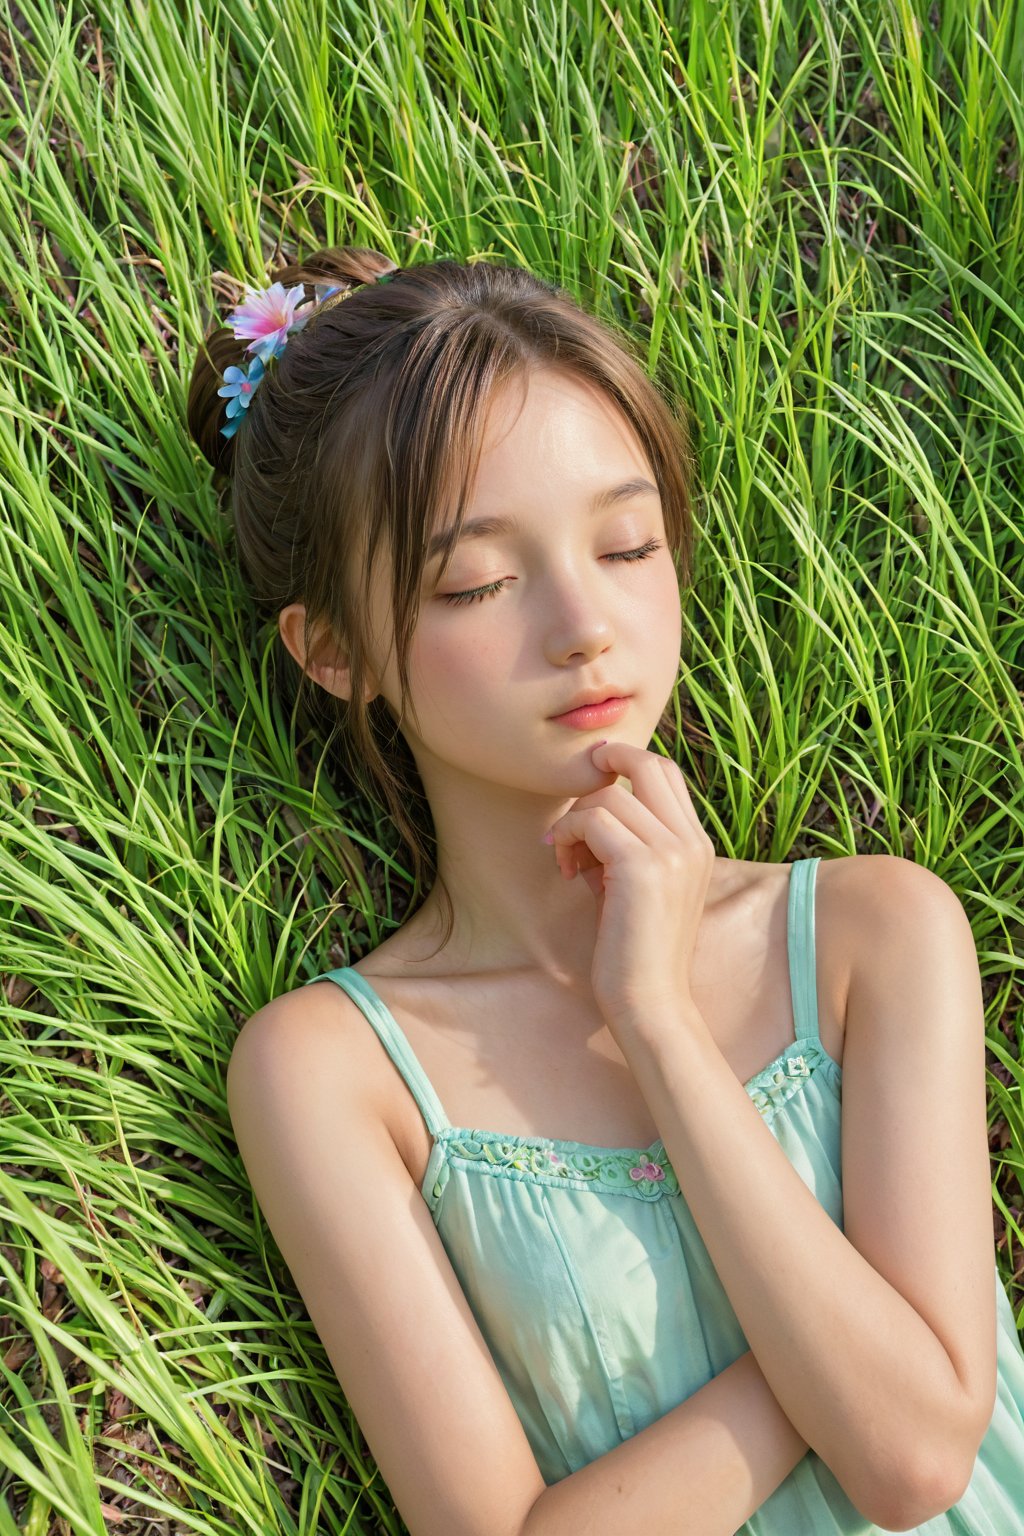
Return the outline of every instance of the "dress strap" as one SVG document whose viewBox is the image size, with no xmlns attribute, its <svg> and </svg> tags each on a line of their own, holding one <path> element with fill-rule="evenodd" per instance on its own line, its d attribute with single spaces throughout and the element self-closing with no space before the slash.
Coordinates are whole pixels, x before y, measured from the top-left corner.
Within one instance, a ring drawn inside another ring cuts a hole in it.
<svg viewBox="0 0 1024 1536">
<path fill-rule="evenodd" d="M 815 887 L 817 867 L 821 860 L 818 856 L 793 861 L 789 883 L 787 941 L 790 979 L 796 1040 L 811 1038 L 820 1041 L 817 999 L 815 929 Z"/>
<path fill-rule="evenodd" d="M 340 967 L 311 978 L 306 984 L 325 979 L 333 980 L 349 995 L 370 1023 L 414 1097 L 433 1139 L 450 1125 L 439 1100 L 405 1035 L 391 1013 L 365 977 L 352 967 Z"/>
</svg>

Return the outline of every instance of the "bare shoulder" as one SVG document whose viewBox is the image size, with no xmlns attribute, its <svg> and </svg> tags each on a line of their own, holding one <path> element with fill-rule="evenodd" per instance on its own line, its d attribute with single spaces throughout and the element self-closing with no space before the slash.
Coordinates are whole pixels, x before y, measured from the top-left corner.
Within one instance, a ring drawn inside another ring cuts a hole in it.
<svg viewBox="0 0 1024 1536">
<path fill-rule="evenodd" d="M 933 913 L 961 906 L 957 897 L 943 880 L 925 867 L 891 854 L 858 854 L 820 858 L 815 877 L 815 941 L 823 1036 L 831 1032 L 840 1058 L 851 988 L 858 969 L 870 964 L 881 942 L 909 934 L 914 925 L 928 924 Z M 726 896 L 739 899 L 738 921 L 763 890 L 778 907 L 785 907 L 793 860 L 783 863 L 728 861 L 731 867 L 721 882 Z"/>
<path fill-rule="evenodd" d="M 868 854 L 851 856 L 823 862 L 819 874 L 828 867 L 828 876 L 822 888 L 827 887 L 838 917 L 846 917 L 855 924 L 858 938 L 873 937 L 897 920 L 904 924 L 910 924 L 934 910 L 944 909 L 950 913 L 963 909 L 959 898 L 946 881 L 925 866 L 903 857 L 887 854 Z"/>
<path fill-rule="evenodd" d="M 254 1087 L 272 1081 L 281 1082 L 281 1072 L 322 1074 L 345 1107 L 386 1118 L 385 1106 L 374 1085 L 379 1083 L 379 1072 L 375 1071 L 376 1039 L 351 996 L 333 981 L 324 980 L 283 992 L 256 1011 L 242 1026 L 232 1048 L 227 1071 L 227 1098 L 232 1121 L 243 1110 L 242 1097 L 251 1098 Z"/>
<path fill-rule="evenodd" d="M 834 934 L 842 935 L 841 962 L 849 984 L 877 963 L 882 946 L 905 950 L 938 923 L 947 934 L 958 930 L 962 936 L 970 932 L 969 920 L 958 896 L 939 875 L 907 858 L 888 854 L 864 854 L 823 861 L 819 868 L 818 912 Z"/>
</svg>

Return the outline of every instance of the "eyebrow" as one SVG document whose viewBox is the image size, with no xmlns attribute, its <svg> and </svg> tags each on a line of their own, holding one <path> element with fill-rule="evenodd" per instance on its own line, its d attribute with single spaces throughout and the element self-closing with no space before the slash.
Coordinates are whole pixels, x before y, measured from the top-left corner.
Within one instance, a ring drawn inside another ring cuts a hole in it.
<svg viewBox="0 0 1024 1536">
<path fill-rule="evenodd" d="M 516 519 L 502 514 L 466 520 L 457 536 L 453 525 L 433 535 L 428 544 L 426 563 L 431 563 L 441 555 L 446 553 L 462 540 L 518 531 L 519 525 Z M 595 512 L 647 493 L 659 494 L 658 488 L 646 478 L 636 477 L 598 493 L 591 502 L 591 509 Z"/>
</svg>

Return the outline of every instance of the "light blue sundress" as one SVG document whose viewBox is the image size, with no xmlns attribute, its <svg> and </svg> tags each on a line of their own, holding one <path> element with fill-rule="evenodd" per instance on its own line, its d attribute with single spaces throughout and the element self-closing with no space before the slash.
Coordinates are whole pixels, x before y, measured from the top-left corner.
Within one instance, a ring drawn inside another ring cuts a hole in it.
<svg viewBox="0 0 1024 1536">
<path fill-rule="evenodd" d="M 660 1141 L 646 1148 L 607 1148 L 570 1141 L 452 1126 L 397 1022 L 366 979 L 350 966 L 311 977 L 336 981 L 363 1012 L 414 1095 L 434 1142 L 420 1191 L 526 1432 L 546 1483 L 554 1483 L 628 1439 L 688 1398 L 749 1348 Z M 814 888 L 818 857 L 793 862 L 789 886 L 787 942 L 796 1036 L 784 1052 L 744 1085 L 787 1156 L 830 1216 L 842 1228 L 841 1069 L 819 1038 L 815 964 Z M 919 1536 L 1020 1536 L 1024 1531 L 1024 1355 L 993 1255 L 993 1282 L 996 1288 L 998 1385 L 995 1406 L 967 1491 L 954 1507 L 918 1527 Z M 821 1457 L 810 1450 L 740 1530 L 739 1536 L 865 1536 L 880 1529 L 859 1514 Z"/>
</svg>

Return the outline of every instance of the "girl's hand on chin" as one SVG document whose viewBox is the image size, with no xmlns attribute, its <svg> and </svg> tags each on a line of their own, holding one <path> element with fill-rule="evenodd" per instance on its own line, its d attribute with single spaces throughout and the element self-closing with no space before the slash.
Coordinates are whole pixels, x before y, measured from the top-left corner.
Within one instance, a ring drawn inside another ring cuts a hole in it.
<svg viewBox="0 0 1024 1536">
<path fill-rule="evenodd" d="M 642 1028 L 647 1017 L 674 1016 L 691 1001 L 690 974 L 697 935 L 715 859 L 714 845 L 698 820 L 681 771 L 675 761 L 630 745 L 610 740 L 592 749 L 592 762 L 614 782 L 577 799 L 547 832 L 564 879 L 582 875 L 597 900 L 599 923 L 591 974 L 594 997 L 614 1036 L 617 1026 Z M 614 781 L 620 776 L 630 779 L 632 792 Z"/>
</svg>

